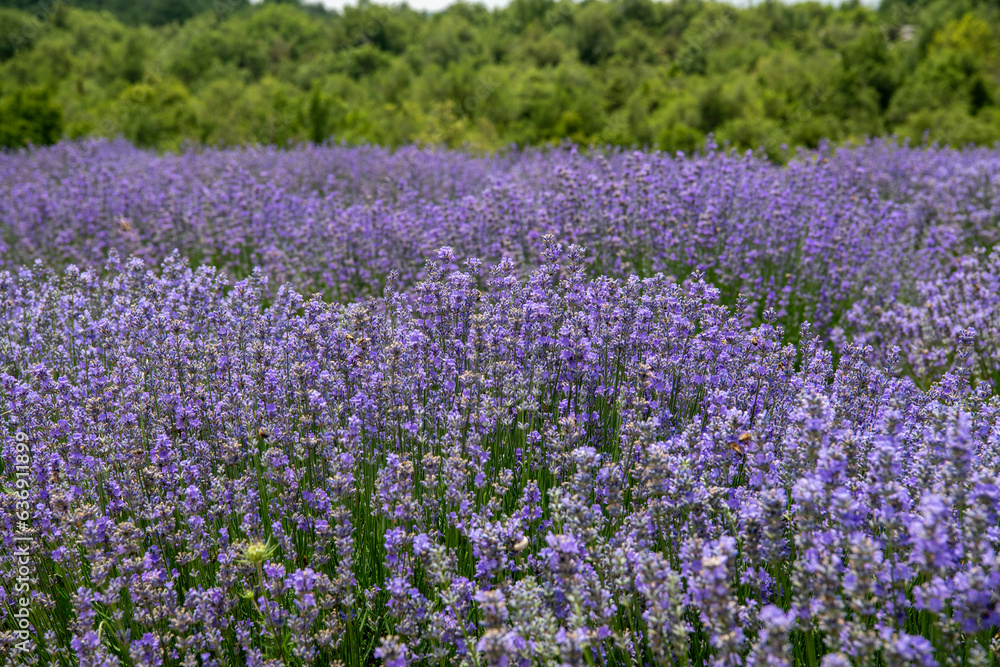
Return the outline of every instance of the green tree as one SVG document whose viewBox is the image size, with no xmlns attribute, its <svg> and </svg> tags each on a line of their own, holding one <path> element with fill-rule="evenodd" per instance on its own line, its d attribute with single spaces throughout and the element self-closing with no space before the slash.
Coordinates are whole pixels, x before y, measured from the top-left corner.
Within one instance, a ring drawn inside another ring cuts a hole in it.
<svg viewBox="0 0 1000 667">
<path fill-rule="evenodd" d="M 615 43 L 615 33 L 610 21 L 607 16 L 604 3 L 592 3 L 581 9 L 576 19 L 574 28 L 576 45 L 579 52 L 581 61 L 590 65 L 594 65 L 601 62 L 613 52 Z"/>
<path fill-rule="evenodd" d="M 330 101 L 318 85 L 314 85 L 306 111 L 309 139 L 314 143 L 322 143 L 331 135 L 331 105 Z"/>
<path fill-rule="evenodd" d="M 5 96 L 0 96 L 0 147 L 17 148 L 33 145 L 37 146 L 53 144 L 61 138 L 63 133 L 63 110 L 51 100 L 51 91 L 32 88 L 20 88 Z"/>
</svg>

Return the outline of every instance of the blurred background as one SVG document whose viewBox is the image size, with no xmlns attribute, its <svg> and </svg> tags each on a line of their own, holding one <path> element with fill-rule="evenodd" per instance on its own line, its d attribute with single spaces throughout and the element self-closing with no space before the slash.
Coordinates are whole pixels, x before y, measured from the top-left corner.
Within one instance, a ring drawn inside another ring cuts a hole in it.
<svg viewBox="0 0 1000 667">
<path fill-rule="evenodd" d="M 899 141 L 990 144 L 1000 139 L 1000 5 L 994 0 L 884 0 L 880 5 L 760 2 L 739 5 L 693 0 L 588 0 L 517 0 L 497 6 L 427 0 L 411 5 L 353 4 L 231 0 L 40 0 L 1 0 L 0 5 L 0 146 L 11 148 L 52 143 L 63 137 L 123 136 L 140 146 L 169 150 L 188 142 L 222 145 L 322 142 L 441 145 L 481 150 L 569 141 L 582 145 L 640 146 L 692 153 L 712 135 L 717 144 L 765 151 L 774 161 L 786 160 L 796 147 L 860 141 L 873 136 L 898 136 Z"/>
</svg>

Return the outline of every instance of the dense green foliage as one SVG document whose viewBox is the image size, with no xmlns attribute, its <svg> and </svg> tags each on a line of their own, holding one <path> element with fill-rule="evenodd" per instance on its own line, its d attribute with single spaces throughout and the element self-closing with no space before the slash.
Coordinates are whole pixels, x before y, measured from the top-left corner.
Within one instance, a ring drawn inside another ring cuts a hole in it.
<svg viewBox="0 0 1000 667">
<path fill-rule="evenodd" d="M 188 0 L 184 2 L 77 2 L 110 10 L 101 12 L 45 2 L 28 10 L 0 9 L 0 143 L 17 146 L 65 135 L 123 135 L 141 145 L 172 149 L 187 140 L 216 144 L 337 140 L 383 144 L 432 143 L 483 149 L 571 140 L 581 144 L 656 145 L 669 150 L 695 150 L 709 133 L 740 148 L 764 147 L 773 158 L 784 156 L 782 146 L 814 146 L 823 138 L 846 141 L 887 134 L 959 144 L 1000 140 L 1000 9 L 996 4 L 974 0 L 936 0 L 926 5 L 887 0 L 877 11 L 855 3 L 834 7 L 813 2 L 790 5 L 768 2 L 745 10 L 702 0 L 616 0 L 573 3 L 568 0 L 518 0 L 495 12 L 478 5 L 456 4 L 440 14 L 364 4 L 334 14 L 279 1 L 250 6 L 243 0 Z M 62 110 L 63 128 L 52 130 L 58 115 L 7 112 L 50 100 Z"/>
<path fill-rule="evenodd" d="M 43 16 L 58 11 L 59 5 L 99 11 L 107 11 L 124 23 L 131 25 L 145 24 L 155 26 L 163 25 L 173 22 L 182 22 L 200 14 L 211 11 L 226 11 L 250 6 L 249 0 L 72 0 L 68 2 L 61 0 L 1 0 L 0 6 L 17 9 L 39 16 Z"/>
</svg>

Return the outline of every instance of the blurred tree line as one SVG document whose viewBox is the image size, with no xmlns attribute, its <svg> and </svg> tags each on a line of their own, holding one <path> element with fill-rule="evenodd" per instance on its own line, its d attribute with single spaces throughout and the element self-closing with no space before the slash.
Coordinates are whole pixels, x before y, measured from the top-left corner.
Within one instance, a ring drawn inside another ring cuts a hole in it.
<svg viewBox="0 0 1000 667">
<path fill-rule="evenodd" d="M 1000 138 L 1000 8 L 994 0 L 885 0 L 877 10 L 852 2 L 836 7 L 815 2 L 784 4 L 770 0 L 745 9 L 703 0 L 584 0 L 515 0 L 499 11 L 460 2 L 437 14 L 365 2 L 334 12 L 292 1 L 251 4 L 245 0 L 80 0 L 76 2 L 0 0 L 0 146 L 50 143 L 62 136 L 123 135 L 141 145 L 170 150 L 189 140 L 211 144 L 274 143 L 333 140 L 384 144 L 429 143 L 484 149 L 570 140 L 582 144 L 638 145 L 690 152 L 702 146 L 707 134 L 741 148 L 764 148 L 773 159 L 783 160 L 789 148 L 893 134 L 919 142 L 926 138 L 951 144 L 992 143 Z"/>
</svg>

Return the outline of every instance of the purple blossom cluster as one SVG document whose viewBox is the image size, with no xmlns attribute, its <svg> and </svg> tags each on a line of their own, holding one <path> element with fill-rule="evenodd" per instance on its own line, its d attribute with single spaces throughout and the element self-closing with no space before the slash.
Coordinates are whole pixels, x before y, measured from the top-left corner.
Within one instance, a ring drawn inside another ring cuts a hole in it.
<svg viewBox="0 0 1000 667">
<path fill-rule="evenodd" d="M 922 387 L 899 369 L 908 350 L 890 349 L 879 367 L 873 345 L 847 342 L 837 351 L 806 322 L 788 332 L 778 298 L 754 321 L 752 296 L 728 304 L 704 274 L 593 277 L 594 254 L 544 235 L 528 270 L 507 257 L 485 262 L 443 246 L 407 283 L 389 271 L 382 296 L 345 304 L 303 295 L 290 284 L 269 288 L 268 264 L 239 280 L 173 252 L 152 271 L 145 256 L 123 259 L 113 248 L 102 268 L 21 266 L 0 272 L 0 408 L 8 425 L 2 435 L 0 653 L 11 664 L 175 666 L 425 664 L 513 667 L 533 665 L 996 665 L 1000 654 L 1000 402 L 969 364 L 952 364 Z M 751 160 L 715 157 L 669 167 L 691 176 L 691 189 L 768 172 Z M 993 264 L 963 260 L 949 277 L 915 287 L 916 293 L 965 289 Z M 20 607 L 14 587 L 21 549 L 28 551 L 30 628 L 22 633 L 12 618 Z M 821 182 L 821 159 L 770 178 Z M 22 439 L 29 447 L 27 484 L 12 489 Z M 532 160 L 589 168 L 582 157 L 539 155 Z M 858 150 L 886 156 L 885 173 L 893 173 L 892 151 L 879 145 Z M 660 157 L 625 158 L 620 168 L 637 170 Z M 830 160 L 846 166 L 865 160 L 851 153 Z M 970 311 L 956 307 L 952 320 L 965 327 Z M 20 517 L 22 490 L 30 502 L 27 520 Z M 910 330 L 888 327 L 886 341 Z M 583 210 L 562 192 L 567 211 Z M 782 236 L 761 226 L 761 239 Z"/>
<path fill-rule="evenodd" d="M 1000 387 L 1000 247 L 988 253 L 983 246 L 957 258 L 956 265 L 931 277 L 919 280 L 906 292 L 888 300 L 870 302 L 863 298 L 854 304 L 844 318 L 856 341 L 870 344 L 878 351 L 876 358 L 881 362 L 893 351 L 900 356 L 904 369 L 919 381 L 937 379 L 949 371 L 970 373 L 974 379 Z"/>
</svg>

